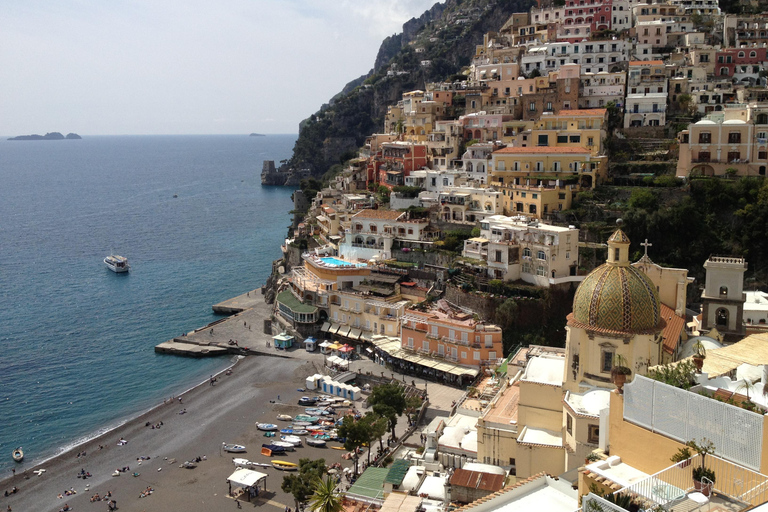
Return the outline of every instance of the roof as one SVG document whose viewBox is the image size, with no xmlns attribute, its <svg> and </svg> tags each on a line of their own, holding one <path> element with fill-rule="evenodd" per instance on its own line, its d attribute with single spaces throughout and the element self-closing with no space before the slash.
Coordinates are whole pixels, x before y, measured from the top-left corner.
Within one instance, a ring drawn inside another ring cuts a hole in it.
<svg viewBox="0 0 768 512">
<path fill-rule="evenodd" d="M 561 357 L 533 357 L 528 363 L 524 374 L 521 380 L 528 382 L 532 382 L 550 385 L 561 386 L 563 382 L 565 359 Z"/>
<path fill-rule="evenodd" d="M 708 374 L 710 378 L 728 373 L 732 370 L 737 368 L 744 363 L 756 366 L 768 365 L 768 333 L 760 333 L 751 335 L 732 345 L 725 347 L 708 351 L 704 360 L 704 365 L 702 371 Z"/>
<path fill-rule="evenodd" d="M 404 215 L 404 212 L 382 209 L 363 209 L 352 217 L 352 219 L 362 220 L 360 219 L 385 220 L 397 220 Z"/>
<path fill-rule="evenodd" d="M 503 486 L 505 478 L 504 475 L 494 474 L 487 473 L 462 469 L 456 469 L 450 480 L 450 485 L 465 487 L 493 492 L 500 490 Z"/>
<path fill-rule="evenodd" d="M 541 446 L 551 448 L 563 448 L 563 439 L 561 433 L 541 428 L 533 428 L 526 425 L 520 433 L 517 442 L 521 444 Z"/>
<path fill-rule="evenodd" d="M 384 481 L 387 483 L 390 483 L 394 485 L 400 485 L 402 482 L 410 466 L 410 461 L 403 459 L 396 459 L 389 468 L 389 472 L 387 476 Z"/>
<path fill-rule="evenodd" d="M 667 322 L 662 332 L 663 344 L 663 350 L 670 354 L 674 354 L 678 346 L 682 331 L 685 325 L 685 318 L 677 315 L 673 309 L 661 303 L 661 317 Z"/>
<path fill-rule="evenodd" d="M 592 154 L 588 149 L 581 147 L 543 147 L 537 146 L 535 147 L 508 147 L 492 152 L 495 154 L 586 154 Z"/>
<path fill-rule="evenodd" d="M 313 313 L 317 311 L 317 307 L 311 305 L 303 304 L 300 300 L 296 298 L 290 290 L 287 289 L 277 295 L 277 301 L 287 306 L 295 313 Z"/>
<path fill-rule="evenodd" d="M 576 109 L 572 110 L 560 110 L 558 114 L 560 116 L 590 116 L 588 117 L 597 116 L 603 116 L 607 113 L 607 109 Z"/>
<path fill-rule="evenodd" d="M 638 60 L 634 61 L 629 61 L 629 66 L 634 66 L 655 65 L 664 65 L 664 62 L 661 60 L 638 61 L 636 61 Z"/>
<path fill-rule="evenodd" d="M 383 500 L 383 484 L 389 472 L 389 468 L 383 468 L 369 467 L 361 474 L 353 485 L 347 492 L 348 495 L 355 495 L 371 499 Z"/>
<path fill-rule="evenodd" d="M 389 494 L 379 512 L 415 512 L 419 507 L 422 501 L 422 498 L 418 496 L 411 496 L 411 495 L 398 492 L 394 492 Z"/>
<path fill-rule="evenodd" d="M 249 487 L 253 486 L 262 479 L 266 479 L 268 474 L 259 472 L 244 468 L 239 468 L 226 479 L 230 482 L 245 487 Z"/>
</svg>

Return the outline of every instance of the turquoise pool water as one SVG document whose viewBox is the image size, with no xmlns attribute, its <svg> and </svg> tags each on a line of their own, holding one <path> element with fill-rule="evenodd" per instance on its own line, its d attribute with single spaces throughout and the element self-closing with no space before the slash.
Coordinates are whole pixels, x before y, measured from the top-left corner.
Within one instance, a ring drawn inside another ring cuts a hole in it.
<svg viewBox="0 0 768 512">
<path fill-rule="evenodd" d="M 356 264 L 346 261 L 333 257 L 321 257 L 320 260 L 327 265 L 334 266 L 349 266 L 360 267 L 365 265 L 360 263 Z"/>
</svg>

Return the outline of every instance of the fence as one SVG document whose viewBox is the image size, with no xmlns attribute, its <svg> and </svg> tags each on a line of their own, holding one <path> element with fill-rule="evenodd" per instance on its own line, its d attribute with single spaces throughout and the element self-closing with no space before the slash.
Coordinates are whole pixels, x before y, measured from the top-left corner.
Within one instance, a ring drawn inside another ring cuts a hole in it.
<svg viewBox="0 0 768 512">
<path fill-rule="evenodd" d="M 691 392 L 681 389 L 638 375 L 632 382 L 624 386 L 624 416 L 625 420 L 684 443 L 693 439 L 707 438 L 712 441 L 717 448 L 717 454 L 739 464 L 755 470 L 760 469 L 764 419 L 762 415 Z"/>
</svg>

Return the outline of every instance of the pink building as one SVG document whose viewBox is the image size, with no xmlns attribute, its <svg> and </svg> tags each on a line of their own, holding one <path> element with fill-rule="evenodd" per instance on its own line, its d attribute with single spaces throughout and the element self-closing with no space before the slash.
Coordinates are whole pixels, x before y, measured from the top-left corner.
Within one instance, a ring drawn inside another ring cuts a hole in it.
<svg viewBox="0 0 768 512">
<path fill-rule="evenodd" d="M 496 365 L 503 356 L 502 333 L 501 327 L 476 320 L 474 314 L 452 308 L 443 301 L 439 301 L 438 305 L 424 312 L 413 308 L 406 310 L 401 320 L 402 349 L 439 358 L 462 365 L 480 367 Z"/>
<path fill-rule="evenodd" d="M 590 25 L 592 32 L 611 29 L 611 16 L 612 0 L 566 0 L 564 19 L 564 24 L 567 28 L 570 25 L 581 25 L 586 24 Z"/>
</svg>

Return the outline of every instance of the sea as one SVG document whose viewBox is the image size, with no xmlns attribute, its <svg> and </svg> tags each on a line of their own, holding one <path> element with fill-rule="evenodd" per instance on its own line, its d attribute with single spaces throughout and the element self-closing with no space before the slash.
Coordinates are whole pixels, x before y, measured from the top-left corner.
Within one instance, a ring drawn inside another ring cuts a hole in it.
<svg viewBox="0 0 768 512">
<path fill-rule="evenodd" d="M 153 346 L 221 318 L 213 314 L 211 305 L 260 287 L 268 277 L 290 224 L 291 188 L 261 186 L 262 161 L 289 159 L 297 135 L 106 136 L 83 136 L 82 140 L 30 141 L 0 141 L 0 419 L 0 478 L 45 460 L 113 428 L 201 382 L 232 363 L 231 357 L 195 359 L 155 354 Z M 110 252 L 127 257 L 132 268 L 129 274 L 116 274 L 107 269 L 102 261 Z M 25 453 L 24 464 L 13 463 L 10 453 L 20 445 Z"/>
</svg>

